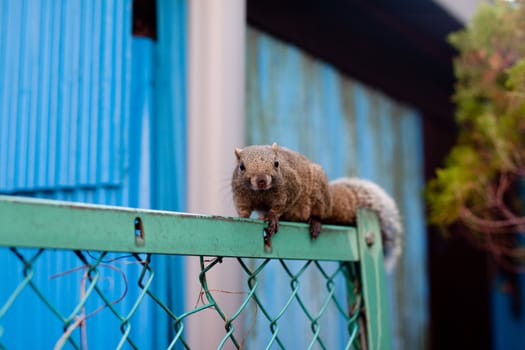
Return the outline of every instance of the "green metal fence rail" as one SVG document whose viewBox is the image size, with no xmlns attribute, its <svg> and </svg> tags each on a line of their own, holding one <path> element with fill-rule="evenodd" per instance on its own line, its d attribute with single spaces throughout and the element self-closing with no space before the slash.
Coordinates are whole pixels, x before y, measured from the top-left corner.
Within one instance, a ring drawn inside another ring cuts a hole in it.
<svg viewBox="0 0 525 350">
<path fill-rule="evenodd" d="M 272 252 L 265 251 L 262 237 L 263 223 L 258 220 L 211 216 L 43 200 L 6 196 L 0 196 L 0 245 L 9 249 L 19 262 L 21 281 L 15 286 L 1 286 L 10 290 L 5 300 L 0 299 L 0 349 L 4 348 L 2 338 L 7 337 L 8 328 L 2 321 L 23 290 L 34 291 L 35 301 L 46 304 L 51 316 L 61 320 L 63 334 L 57 343 L 79 349 L 81 345 L 74 335 L 82 319 L 78 317 L 90 298 L 97 296 L 119 321 L 121 338 L 118 349 L 125 345 L 137 348 L 129 324 L 141 302 L 148 299 L 157 304 L 172 319 L 173 335 L 169 348 L 190 348 L 185 332 L 185 321 L 189 316 L 206 310 L 216 312 L 224 323 L 224 335 L 216 348 L 230 347 L 243 348 L 243 340 L 235 330 L 236 320 L 254 304 L 268 325 L 267 330 L 270 337 L 266 348 L 286 349 L 281 335 L 287 325 L 279 322 L 292 303 L 298 304 L 311 327 L 309 348 L 326 348 L 326 342 L 321 333 L 323 315 L 329 308 L 335 311 L 348 332 L 346 349 L 387 349 L 391 347 L 385 291 L 382 251 L 378 221 L 374 212 L 359 210 L 357 227 L 325 226 L 317 241 L 310 241 L 307 224 L 281 222 L 279 233 L 272 240 Z M 155 275 L 155 267 L 150 260 L 154 254 L 199 255 L 201 271 L 198 277 L 202 287 L 201 303 L 194 308 L 177 314 L 167 306 L 166 302 L 155 295 L 150 287 Z M 86 277 L 82 298 L 67 316 L 41 292 L 34 280 L 36 274 L 47 272 L 38 270 L 35 263 L 46 250 L 69 250 L 76 258 Z M 138 288 L 137 296 L 127 314 L 120 313 L 115 306 L 120 300 L 108 296 L 99 285 L 101 268 L 111 267 L 113 260 L 108 258 L 108 252 L 125 253 L 126 260 L 132 260 L 140 270 L 135 286 L 130 280 L 129 286 Z M 226 258 L 237 260 L 245 276 L 247 289 L 240 293 L 242 301 L 237 311 L 228 316 L 217 300 L 216 293 L 208 283 L 206 275 Z M 261 272 L 272 262 L 277 263 L 290 280 L 289 298 L 277 314 L 270 311 L 261 292 Z M 301 293 L 301 280 L 306 270 L 314 269 L 324 280 L 325 296 L 320 310 L 311 311 Z M 334 286 L 343 279 L 347 298 L 337 298 Z M 326 268 L 323 261 L 336 261 L 335 268 Z M 290 267 L 290 261 L 302 261 L 299 269 Z M 24 248 L 36 248 L 27 252 Z"/>
</svg>

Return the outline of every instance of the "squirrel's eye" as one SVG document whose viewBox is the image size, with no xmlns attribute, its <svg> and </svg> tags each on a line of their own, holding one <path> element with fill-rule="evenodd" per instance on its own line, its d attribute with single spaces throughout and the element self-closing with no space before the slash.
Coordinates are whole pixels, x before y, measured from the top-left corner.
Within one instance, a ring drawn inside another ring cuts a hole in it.
<svg viewBox="0 0 525 350">
<path fill-rule="evenodd" d="M 243 171 L 246 169 L 244 164 L 242 161 L 239 166 L 239 168 L 242 172 Z"/>
<path fill-rule="evenodd" d="M 276 160 L 274 162 L 274 167 L 277 168 L 279 167 L 279 162 L 280 161 Z"/>
</svg>

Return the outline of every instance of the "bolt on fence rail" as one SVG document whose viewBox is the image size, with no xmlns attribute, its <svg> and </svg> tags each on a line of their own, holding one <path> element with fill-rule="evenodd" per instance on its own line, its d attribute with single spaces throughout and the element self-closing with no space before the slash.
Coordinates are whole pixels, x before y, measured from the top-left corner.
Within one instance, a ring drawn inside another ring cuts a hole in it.
<svg viewBox="0 0 525 350">
<path fill-rule="evenodd" d="M 390 343 L 379 227 L 375 213 L 359 210 L 357 227 L 325 226 L 319 238 L 315 242 L 310 241 L 307 225 L 298 223 L 282 223 L 279 234 L 274 237 L 272 251 L 265 251 L 262 236 L 263 224 L 258 220 L 208 216 L 0 196 L 0 257 L 5 260 L 7 276 L 0 291 L 0 349 L 12 348 L 14 334 L 21 334 L 37 327 L 56 333 L 54 348 L 86 349 L 89 342 L 90 330 L 104 320 L 103 331 L 117 333 L 115 348 L 141 348 L 143 334 L 140 330 L 144 304 L 152 305 L 169 321 L 156 326 L 167 327 L 167 348 L 191 349 L 187 334 L 187 320 L 198 314 L 213 313 L 222 321 L 223 333 L 215 348 L 249 348 L 247 341 L 254 333 L 258 334 L 258 346 L 275 349 L 291 348 L 287 336 L 297 328 L 288 320 L 292 312 L 302 315 L 302 322 L 308 325 L 309 331 L 296 335 L 304 338 L 307 349 L 330 349 L 333 336 L 323 325 L 329 318 L 336 321 L 344 332 L 343 349 L 389 349 Z M 156 293 L 154 283 L 158 277 L 155 258 L 173 254 L 199 256 L 201 294 L 194 307 L 184 310 L 172 306 L 163 293 Z M 236 261 L 244 276 L 245 288 L 241 291 L 216 290 L 208 281 L 208 277 L 226 259 Z M 37 303 L 50 320 L 44 324 L 10 323 L 10 314 L 26 306 L 28 299 L 30 306 Z M 289 280 L 288 287 L 279 289 L 279 297 L 266 295 L 265 285 L 273 283 L 272 278 L 277 272 Z M 222 293 L 234 293 L 239 301 L 235 310 L 226 310 L 219 300 Z M 76 295 L 73 299 L 49 291 L 49 280 L 61 280 L 61 291 Z M 316 302 L 312 302 L 305 290 L 311 275 L 318 284 Z M 58 255 L 62 264 L 50 266 L 48 257 Z M 256 323 L 264 329 L 264 338 L 253 330 Z M 111 316 L 111 323 L 99 317 L 103 313 Z M 376 236 L 375 244 L 367 244 L 371 235 Z"/>
</svg>

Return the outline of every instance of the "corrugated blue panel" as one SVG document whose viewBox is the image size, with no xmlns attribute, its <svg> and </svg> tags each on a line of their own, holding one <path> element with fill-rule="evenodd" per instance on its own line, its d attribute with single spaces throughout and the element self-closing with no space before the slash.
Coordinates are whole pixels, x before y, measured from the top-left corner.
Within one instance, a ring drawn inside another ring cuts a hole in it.
<svg viewBox="0 0 525 350">
<path fill-rule="evenodd" d="M 184 210 L 186 194 L 186 169 L 179 165 L 186 163 L 186 51 L 187 4 L 185 0 L 157 0 L 158 46 L 155 59 L 156 68 L 156 92 L 155 96 L 156 116 L 153 121 L 153 153 L 155 166 L 152 174 L 154 181 L 153 201 L 155 208 L 167 210 Z"/>
<path fill-rule="evenodd" d="M 131 1 L 13 1 L 2 1 L 0 44 L 3 52 L 0 58 L 5 61 L 0 68 L 0 133 L 3 137 L 0 141 L 0 191 L 58 199 L 111 204 L 125 204 L 129 183 L 123 173 L 124 159 L 130 156 L 122 135 L 129 132 L 129 87 L 131 64 Z M 3 327 L 2 344 L 10 348 L 34 348 L 36 338 L 40 348 L 52 348 L 61 335 L 59 322 L 29 289 L 25 291 L 2 320 Z M 71 252 L 46 252 L 37 262 L 40 271 L 34 280 L 45 296 L 66 316 L 70 313 L 80 297 L 81 274 L 72 274 L 56 279 L 49 278 L 54 274 L 65 272 L 82 264 Z M 116 347 L 119 341 L 119 322 L 107 309 L 88 320 L 86 327 L 89 338 L 88 344 L 95 348 Z M 1 258 L 9 263 L 11 269 L 1 270 L 10 275 L 1 279 L 6 282 L 0 296 L 2 302 L 21 278 L 20 263 L 16 264 L 12 254 L 2 249 Z M 120 273 L 107 268 L 103 272 L 108 296 L 115 299 L 128 287 Z M 115 307 L 123 314 L 131 308 L 138 292 L 137 288 L 129 288 L 125 299 Z M 147 318 L 137 317 L 131 321 L 135 330 L 146 331 L 152 328 Z M 124 270 L 130 280 L 136 279 L 138 269 L 124 265 L 117 268 Z M 93 297 L 86 306 L 86 310 L 95 310 L 102 302 Z M 153 308 L 149 302 L 141 306 L 141 313 L 149 313 Z M 143 346 L 149 342 L 148 337 L 135 336 Z M 27 327 L 31 327 L 33 336 L 27 338 Z M 34 251 L 26 250 L 30 256 Z"/>
<path fill-rule="evenodd" d="M 131 86 L 133 99 L 130 102 L 130 126 L 129 138 L 127 138 L 130 154 L 134 155 L 133 159 L 130 159 L 128 167 L 130 171 L 130 188 L 137 189 L 129 192 L 128 204 L 133 207 L 151 207 L 151 182 L 150 175 L 151 171 L 150 142 L 151 125 L 154 113 L 153 99 L 154 69 L 154 44 L 150 39 L 144 38 L 136 38 L 133 42 L 133 74 L 134 78 Z M 148 180 L 146 184 L 141 183 Z"/>
<path fill-rule="evenodd" d="M 184 211 L 186 207 L 186 94 L 187 12 L 187 2 L 183 0 L 157 0 L 157 48 L 154 58 L 155 96 L 153 100 L 155 107 L 155 117 L 151 121 L 151 154 L 152 160 L 151 179 L 152 207 L 156 209 Z M 158 296 L 179 314 L 183 311 L 184 289 L 184 276 L 180 272 L 184 270 L 184 261 L 182 257 L 168 256 L 158 256 L 156 274 L 166 278 L 154 280 L 154 287 Z M 161 310 L 154 310 L 151 317 L 156 320 L 158 326 L 153 329 L 151 335 L 151 349 L 166 348 L 174 334 L 173 324 Z"/>
<path fill-rule="evenodd" d="M 157 1 L 160 8 L 169 12 L 160 16 L 158 45 L 148 39 L 133 39 L 131 35 L 131 0 L 105 1 L 27 1 L 7 0 L 0 3 L 0 192 L 76 201 L 182 210 L 185 202 L 184 180 L 185 164 L 185 154 L 185 35 L 186 13 L 184 1 Z M 1 343 L 9 348 L 34 348 L 37 341 L 40 348 L 52 348 L 60 336 L 58 322 L 30 291 L 25 291 L 2 320 Z M 38 268 L 42 270 L 35 280 L 49 299 L 67 315 L 79 300 L 81 273 L 72 273 L 62 277 L 50 279 L 53 274 L 65 272 L 82 264 L 70 252 L 47 252 L 38 260 Z M 166 348 L 172 331 L 165 313 L 149 301 L 141 304 L 131 323 L 131 336 L 141 348 Z M 180 258 L 160 256 L 154 258 L 153 264 L 157 268 L 153 291 L 175 308 L 181 309 L 183 297 Z M 115 267 L 126 273 L 127 284 L 120 272 L 109 268 L 103 270 L 103 288 L 115 300 L 127 287 L 126 298 L 115 306 L 123 316 L 131 309 L 140 290 L 137 286 L 138 265 L 114 263 Z M 115 348 L 120 340 L 119 321 L 106 309 L 87 321 L 88 346 L 95 349 Z M 0 290 L 0 305 L 21 278 L 21 268 L 11 253 L 1 248 L 0 259 L 9 267 L 0 271 L 1 280 L 6 282 Z M 153 191 L 151 177 L 154 172 L 172 185 L 156 196 L 157 202 L 152 203 Z M 170 71 L 157 92 L 163 96 L 158 101 L 154 96 L 155 79 Z M 161 128 L 164 144 L 152 146 L 155 128 Z M 102 302 L 93 297 L 86 307 L 87 312 L 95 310 Z M 156 52 L 164 53 L 160 66 L 156 56 Z M 153 114 L 162 122 L 153 125 Z M 172 25 L 177 25 L 177 33 L 172 33 Z M 25 254 L 34 254 L 32 250 L 24 250 Z"/>
<path fill-rule="evenodd" d="M 5 173 L 0 179 L 0 191 L 10 193 L 19 191 L 65 189 L 79 186 L 118 185 L 122 178 L 121 129 L 122 117 L 127 113 L 122 92 L 129 81 L 129 63 L 130 19 L 125 16 L 130 14 L 131 1 L 24 1 L 2 0 L 0 43 L 1 56 L 0 77 L 0 131 L 3 146 L 0 150 L 0 166 Z"/>
<path fill-rule="evenodd" d="M 396 200 L 405 219 L 405 252 L 395 272 L 388 279 L 391 321 L 395 349 L 420 349 L 425 347 L 428 322 L 427 283 L 426 278 L 426 247 L 424 205 L 421 195 L 424 183 L 423 178 L 422 134 L 421 117 L 417 112 L 360 83 L 343 76 L 329 65 L 312 58 L 293 47 L 251 29 L 248 33 L 247 66 L 248 71 L 247 116 L 247 144 L 266 144 L 276 142 L 301 152 L 324 167 L 329 178 L 344 176 L 360 176 L 375 181 L 385 188 Z M 278 284 L 283 284 L 283 289 L 273 286 L 264 291 L 275 304 L 282 304 L 287 293 L 280 293 L 287 288 L 286 283 L 272 278 Z M 259 348 L 269 331 L 258 324 L 247 348 Z M 294 334 L 282 336 L 296 348 L 305 348 L 305 339 Z M 336 319 L 327 319 L 323 325 L 325 332 L 337 330 L 342 334 L 346 331 L 336 324 Z M 313 279 L 306 283 L 311 285 L 305 293 L 314 300 L 320 282 Z M 341 348 L 342 336 L 331 338 L 329 348 Z M 270 269 L 268 278 L 278 275 L 278 269 Z"/>
</svg>

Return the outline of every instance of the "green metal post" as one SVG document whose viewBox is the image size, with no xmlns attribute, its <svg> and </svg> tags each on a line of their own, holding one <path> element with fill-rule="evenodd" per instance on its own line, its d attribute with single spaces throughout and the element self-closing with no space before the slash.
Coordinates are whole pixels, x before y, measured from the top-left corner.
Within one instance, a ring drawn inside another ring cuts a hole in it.
<svg viewBox="0 0 525 350">
<path fill-rule="evenodd" d="M 357 216 L 358 240 L 361 268 L 361 273 L 363 294 L 366 311 L 366 319 L 368 347 L 369 350 L 387 350 L 392 348 L 388 309 L 385 290 L 385 282 L 382 242 L 380 228 L 376 213 L 364 209 L 360 209 Z"/>
</svg>

